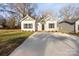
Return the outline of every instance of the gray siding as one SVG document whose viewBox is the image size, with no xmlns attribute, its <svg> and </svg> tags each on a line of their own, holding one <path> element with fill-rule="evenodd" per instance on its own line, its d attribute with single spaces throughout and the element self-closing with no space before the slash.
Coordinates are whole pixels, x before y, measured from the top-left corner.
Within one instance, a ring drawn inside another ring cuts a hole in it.
<svg viewBox="0 0 79 59">
<path fill-rule="evenodd" d="M 69 33 L 74 33 L 74 23 L 73 25 L 66 23 L 60 23 L 59 26 L 59 31 Z"/>
</svg>

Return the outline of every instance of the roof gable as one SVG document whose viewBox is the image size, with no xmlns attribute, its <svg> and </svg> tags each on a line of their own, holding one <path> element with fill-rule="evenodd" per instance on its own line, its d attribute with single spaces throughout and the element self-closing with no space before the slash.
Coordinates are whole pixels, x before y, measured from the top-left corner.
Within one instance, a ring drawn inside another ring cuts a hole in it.
<svg viewBox="0 0 79 59">
<path fill-rule="evenodd" d="M 74 24 L 76 24 L 74 23 L 79 21 L 79 18 L 76 19 L 66 20 L 64 20 L 60 22 L 59 23 L 59 24 L 62 23 Z"/>
<path fill-rule="evenodd" d="M 74 22 L 62 21 L 60 22 L 59 23 L 59 24 L 64 23 L 71 24 L 69 25 L 74 25 L 75 23 Z"/>
<path fill-rule="evenodd" d="M 20 20 L 21 21 L 36 21 L 34 19 L 27 15 L 25 17 Z"/>
<path fill-rule="evenodd" d="M 54 17 L 49 15 L 50 16 L 48 16 L 44 18 L 39 22 L 41 22 L 45 23 L 47 21 L 56 21 L 58 20 Z"/>
</svg>

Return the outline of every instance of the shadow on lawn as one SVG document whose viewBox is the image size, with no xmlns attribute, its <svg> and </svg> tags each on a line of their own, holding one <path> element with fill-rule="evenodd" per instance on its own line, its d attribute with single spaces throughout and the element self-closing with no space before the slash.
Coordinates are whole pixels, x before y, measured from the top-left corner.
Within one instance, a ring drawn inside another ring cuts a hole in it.
<svg viewBox="0 0 79 59">
<path fill-rule="evenodd" d="M 14 51 L 15 48 L 19 46 L 23 41 L 24 43 L 24 40 L 28 37 L 20 37 L 12 39 L 6 41 L 0 42 L 0 56 L 7 56 L 13 51 Z"/>
</svg>

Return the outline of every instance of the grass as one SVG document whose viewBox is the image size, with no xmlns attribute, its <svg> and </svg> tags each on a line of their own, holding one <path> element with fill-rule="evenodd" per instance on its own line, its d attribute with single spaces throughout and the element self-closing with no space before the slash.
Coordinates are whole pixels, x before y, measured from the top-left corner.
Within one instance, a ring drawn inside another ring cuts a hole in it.
<svg viewBox="0 0 79 59">
<path fill-rule="evenodd" d="M 22 45 L 22 42 L 32 34 L 34 33 L 32 32 L 21 32 L 20 30 L 14 29 L 16 30 L 0 30 L 0 56 L 5 56 L 9 55 L 13 50 L 14 52 L 14 49 L 20 45 L 21 43 Z"/>
<path fill-rule="evenodd" d="M 74 35 L 75 35 L 79 37 L 79 33 L 68 33 Z"/>
</svg>

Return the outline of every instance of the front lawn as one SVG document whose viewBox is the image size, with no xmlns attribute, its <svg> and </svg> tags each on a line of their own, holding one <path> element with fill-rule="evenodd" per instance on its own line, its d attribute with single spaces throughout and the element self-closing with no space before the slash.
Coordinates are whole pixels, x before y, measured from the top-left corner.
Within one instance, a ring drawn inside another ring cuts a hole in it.
<svg viewBox="0 0 79 59">
<path fill-rule="evenodd" d="M 22 42 L 32 34 L 34 33 L 32 32 L 22 32 L 19 30 L 0 30 L 0 56 L 5 56 L 9 55 L 12 51 L 14 51 L 15 48 L 19 46 Z"/>
<path fill-rule="evenodd" d="M 75 35 L 79 37 L 79 33 L 69 33 L 67 34 Z"/>
</svg>

